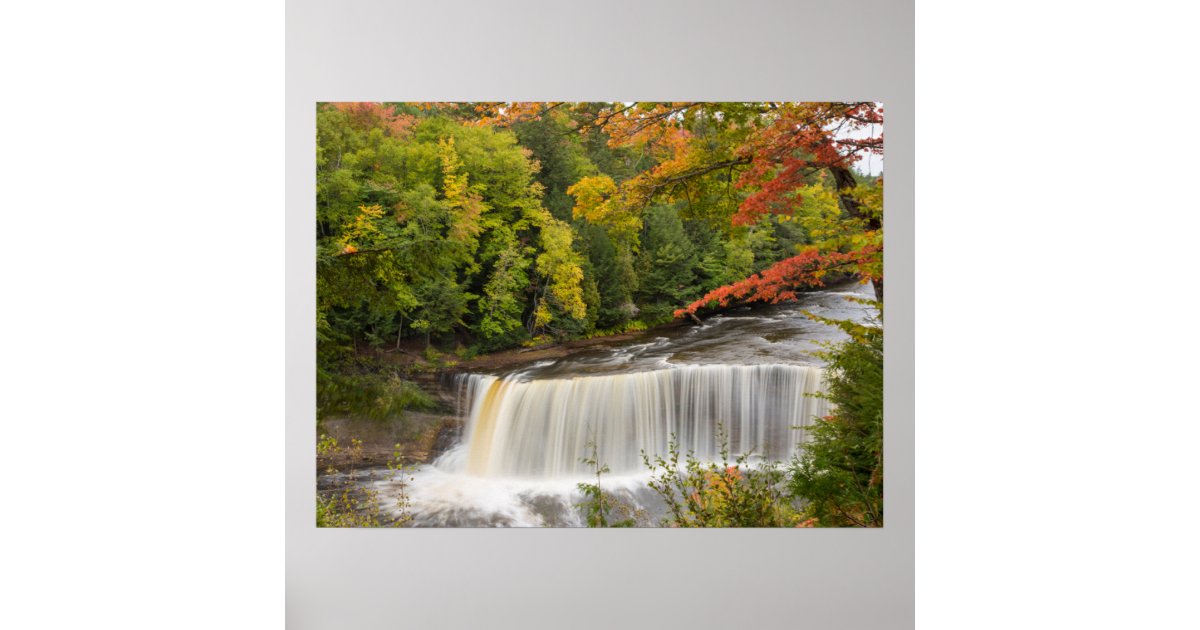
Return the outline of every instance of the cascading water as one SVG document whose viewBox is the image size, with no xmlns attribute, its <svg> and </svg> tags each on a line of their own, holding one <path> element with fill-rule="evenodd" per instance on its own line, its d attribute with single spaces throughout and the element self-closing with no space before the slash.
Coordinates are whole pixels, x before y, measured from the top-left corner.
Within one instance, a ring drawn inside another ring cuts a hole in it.
<svg viewBox="0 0 1200 630">
<path fill-rule="evenodd" d="M 594 441 L 597 461 L 611 470 L 602 480 L 604 490 L 646 511 L 650 525 L 662 514 L 662 501 L 649 489 L 641 453 L 664 454 L 673 434 L 682 454 L 713 461 L 719 458 L 718 427 L 723 427 L 731 455 L 747 453 L 784 463 L 799 451 L 806 438 L 804 427 L 829 412 L 827 400 L 812 395 L 822 389 L 823 375 L 819 344 L 843 338 L 839 330 L 803 316 L 806 311 L 834 319 L 864 320 L 871 309 L 848 298 L 872 298 L 870 286 L 852 285 L 802 295 L 796 302 L 727 313 L 705 321 L 703 325 L 660 330 L 637 339 L 609 344 L 499 375 L 477 374 L 461 375 L 458 382 L 464 428 L 460 442 L 414 475 L 406 490 L 414 526 L 582 526 L 579 482 L 595 482 L 594 468 L 581 461 L 593 454 L 589 443 Z M 397 487 L 382 480 L 375 487 L 386 496 Z"/>
<path fill-rule="evenodd" d="M 790 459 L 804 439 L 804 425 L 829 411 L 826 399 L 812 396 L 822 388 L 822 369 L 811 366 L 770 364 L 762 365 L 685 365 L 640 372 L 526 380 L 520 374 L 502 378 L 486 375 L 466 375 L 467 422 L 462 446 L 443 457 L 438 464 L 450 471 L 485 477 L 574 478 L 586 476 L 592 469 L 581 461 L 591 455 L 594 442 L 597 459 L 615 474 L 635 473 L 643 468 L 642 453 L 664 454 L 673 435 L 681 452 L 694 452 L 699 459 L 715 459 L 724 440 L 733 454 L 750 453 L 778 462 Z"/>
</svg>

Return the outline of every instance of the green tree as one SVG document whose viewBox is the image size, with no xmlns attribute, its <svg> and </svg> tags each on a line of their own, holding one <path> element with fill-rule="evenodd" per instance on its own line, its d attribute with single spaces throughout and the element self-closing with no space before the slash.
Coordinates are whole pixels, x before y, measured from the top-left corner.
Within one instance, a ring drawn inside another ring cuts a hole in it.
<svg viewBox="0 0 1200 630">
<path fill-rule="evenodd" d="M 806 512 L 822 526 L 879 527 L 883 525 L 883 342 L 882 328 L 816 318 L 839 327 L 849 334 L 849 338 L 824 354 L 828 362 L 825 397 L 833 403 L 835 409 L 828 417 L 817 419 L 809 429 L 810 438 L 791 472 L 791 489 L 794 495 L 807 502 Z"/>
<path fill-rule="evenodd" d="M 495 260 L 491 274 L 483 289 L 480 307 L 481 321 L 478 329 L 489 347 L 500 347 L 508 343 L 514 343 L 525 337 L 522 316 L 525 309 L 524 293 L 531 286 L 527 272 L 531 262 L 530 257 L 533 249 L 520 245 L 512 229 L 502 225 L 495 230 L 493 243 L 501 249 Z"/>
<path fill-rule="evenodd" d="M 680 304 L 688 302 L 698 296 L 695 269 L 697 262 L 693 245 L 686 235 L 683 224 L 673 206 L 656 206 L 647 211 L 642 247 L 636 266 L 639 282 L 636 296 L 645 321 L 652 323 L 670 320 L 674 309 Z"/>
</svg>

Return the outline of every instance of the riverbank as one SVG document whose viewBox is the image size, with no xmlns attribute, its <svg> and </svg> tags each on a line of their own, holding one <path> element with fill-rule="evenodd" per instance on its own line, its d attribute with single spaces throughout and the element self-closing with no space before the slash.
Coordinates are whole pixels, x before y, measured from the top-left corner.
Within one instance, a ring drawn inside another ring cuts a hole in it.
<svg viewBox="0 0 1200 630">
<path fill-rule="evenodd" d="M 646 329 L 580 339 L 559 341 L 528 347 L 517 347 L 484 354 L 470 355 L 462 345 L 454 350 L 440 349 L 434 346 L 426 347 L 423 340 L 412 339 L 388 348 L 360 348 L 357 353 L 360 357 L 398 370 L 418 382 L 436 381 L 440 375 L 464 372 L 485 372 L 502 371 L 545 360 L 566 358 L 579 352 L 600 349 L 635 341 L 642 338 L 651 338 L 663 332 L 693 325 L 690 321 L 677 320 Z"/>
<path fill-rule="evenodd" d="M 319 425 L 317 433 L 337 441 L 337 447 L 317 459 L 318 472 L 323 473 L 331 468 L 336 472 L 383 466 L 397 459 L 408 466 L 428 464 L 459 440 L 464 420 L 458 416 L 456 396 L 452 383 L 454 374 L 503 372 L 541 361 L 564 359 L 576 354 L 632 343 L 691 323 L 676 321 L 648 329 L 505 350 L 464 358 L 457 352 L 427 351 L 422 340 L 408 340 L 394 347 L 360 349 L 358 356 L 381 371 L 394 371 L 416 385 L 434 401 L 434 407 L 425 411 L 409 409 L 397 417 L 381 419 L 342 417 L 324 418 Z"/>
<path fill-rule="evenodd" d="M 462 422 L 452 413 L 430 413 L 408 410 L 398 418 L 381 420 L 354 418 L 329 418 L 321 422 L 319 432 L 323 439 L 336 440 L 336 448 L 331 442 L 325 451 L 319 454 L 317 465 L 320 473 L 330 468 L 340 472 L 355 469 L 384 466 L 396 462 L 407 465 L 429 464 L 439 454 L 454 444 L 459 438 Z"/>
</svg>

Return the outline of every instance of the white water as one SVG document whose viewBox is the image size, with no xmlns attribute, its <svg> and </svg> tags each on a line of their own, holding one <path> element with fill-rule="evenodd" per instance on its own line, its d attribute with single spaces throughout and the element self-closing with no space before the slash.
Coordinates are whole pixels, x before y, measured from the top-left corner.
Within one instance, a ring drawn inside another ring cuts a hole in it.
<svg viewBox="0 0 1200 630">
<path fill-rule="evenodd" d="M 823 343 L 843 338 L 840 330 L 803 317 L 802 310 L 837 319 L 863 320 L 871 310 L 845 297 L 870 297 L 870 286 L 853 286 L 802 295 L 798 302 L 733 312 L 706 320 L 704 325 L 657 331 L 639 339 L 582 351 L 566 358 L 531 364 L 514 373 L 502 375 L 464 374 L 459 382 L 464 431 L 459 444 L 416 473 L 406 491 L 416 526 L 582 526 L 578 482 L 595 483 L 594 469 L 580 460 L 591 455 L 589 439 L 596 440 L 597 459 L 611 469 L 602 479 L 604 490 L 646 512 L 651 525 L 662 515 L 661 501 L 649 488 L 640 453 L 665 454 L 668 437 L 675 433 L 683 457 L 690 449 L 701 459 L 717 459 L 717 424 L 725 425 L 732 456 L 748 451 L 775 461 L 788 461 L 806 439 L 804 427 L 829 411 L 827 401 L 807 395 L 822 387 L 821 359 L 812 353 Z M 375 487 L 388 497 L 398 491 L 389 481 L 378 481 Z"/>
<path fill-rule="evenodd" d="M 584 477 L 594 469 L 581 460 L 592 455 L 589 443 L 595 443 L 597 460 L 616 474 L 635 473 L 643 469 L 642 453 L 664 455 L 673 435 L 682 453 L 694 452 L 701 460 L 717 459 L 721 447 L 719 432 L 723 426 L 731 454 L 749 453 L 780 462 L 791 458 L 805 438 L 804 428 L 814 417 L 828 414 L 827 400 L 812 396 L 822 387 L 822 369 L 813 366 L 770 364 L 762 365 L 685 365 L 639 372 L 527 380 L 521 373 L 502 378 L 488 375 L 466 375 L 465 396 L 468 405 L 463 444 L 444 455 L 435 465 L 442 470 L 482 477 L 509 477 L 546 480 Z"/>
</svg>

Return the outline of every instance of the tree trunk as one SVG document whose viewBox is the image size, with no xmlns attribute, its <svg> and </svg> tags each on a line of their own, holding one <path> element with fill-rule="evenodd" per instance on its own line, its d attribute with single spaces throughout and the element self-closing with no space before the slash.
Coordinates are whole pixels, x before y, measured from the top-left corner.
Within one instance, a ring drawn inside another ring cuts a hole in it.
<svg viewBox="0 0 1200 630">
<path fill-rule="evenodd" d="M 879 217 L 862 217 L 861 204 L 853 197 L 852 190 L 858 185 L 853 175 L 847 167 L 831 167 L 830 170 L 833 175 L 842 206 L 848 215 L 855 218 L 865 218 L 868 228 L 872 230 L 881 230 L 883 226 Z M 874 289 L 876 300 L 882 303 L 884 294 L 882 273 L 880 279 L 872 281 Z"/>
</svg>

